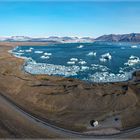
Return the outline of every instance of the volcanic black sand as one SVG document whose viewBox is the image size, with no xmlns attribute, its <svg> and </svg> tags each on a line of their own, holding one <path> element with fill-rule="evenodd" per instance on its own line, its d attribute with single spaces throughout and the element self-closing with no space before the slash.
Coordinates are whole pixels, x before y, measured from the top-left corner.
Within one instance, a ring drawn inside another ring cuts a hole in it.
<svg viewBox="0 0 140 140">
<path fill-rule="evenodd" d="M 4 43 L 0 43 L 0 92 L 28 112 L 59 127 L 75 131 L 82 133 L 99 134 L 107 134 L 118 133 L 124 130 L 140 126 L 140 72 L 134 72 L 132 80 L 126 82 L 108 83 L 99 83 L 101 84 L 94 83 L 90 84 L 79 80 L 67 78 L 44 75 L 32 75 L 24 72 L 23 67 L 24 60 L 13 56 L 7 52 L 12 49 L 18 45 L 46 45 L 46 43 L 28 43 L 30 42 L 10 43 L 6 42 Z M 20 117 L 16 117 L 16 114 L 12 114 L 6 107 L 1 105 L 0 108 L 0 137 L 24 137 L 28 138 L 35 137 L 57 137 L 59 136 L 50 132 L 45 133 L 41 130 L 37 129 L 36 126 L 32 126 L 26 121 Z M 100 124 L 95 128 L 90 125 L 90 120 L 97 120 Z"/>
</svg>

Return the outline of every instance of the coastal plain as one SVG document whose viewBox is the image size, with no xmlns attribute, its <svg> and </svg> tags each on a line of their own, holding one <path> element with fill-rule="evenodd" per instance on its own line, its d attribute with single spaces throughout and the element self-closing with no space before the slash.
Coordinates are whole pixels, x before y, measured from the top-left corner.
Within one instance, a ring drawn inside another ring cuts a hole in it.
<svg viewBox="0 0 140 140">
<path fill-rule="evenodd" d="M 121 133 L 126 130 L 135 128 L 140 126 L 140 72 L 138 71 L 134 72 L 131 80 L 123 82 L 103 83 L 87 83 L 83 81 L 77 79 L 67 78 L 57 76 L 41 75 L 32 75 L 25 72 L 23 68 L 24 60 L 16 57 L 9 53 L 9 50 L 11 50 L 17 46 L 28 45 L 33 46 L 40 45 L 48 45 L 44 42 L 0 42 L 0 94 L 14 103 L 25 111 L 41 119 L 61 128 L 62 128 L 83 134 L 108 135 L 117 134 Z M 28 121 L 11 108 L 10 111 L 3 101 L 1 101 L 0 112 L 0 137 L 5 138 L 18 138 L 16 137 L 25 138 L 39 138 L 64 137 L 55 132 L 48 129 L 47 132 L 41 127 L 30 125 L 31 122 L 28 119 Z M 89 124 L 91 120 L 96 120 L 100 123 L 97 127 L 93 127 Z M 138 133 L 137 135 L 133 135 L 130 137 L 137 137 Z"/>
</svg>

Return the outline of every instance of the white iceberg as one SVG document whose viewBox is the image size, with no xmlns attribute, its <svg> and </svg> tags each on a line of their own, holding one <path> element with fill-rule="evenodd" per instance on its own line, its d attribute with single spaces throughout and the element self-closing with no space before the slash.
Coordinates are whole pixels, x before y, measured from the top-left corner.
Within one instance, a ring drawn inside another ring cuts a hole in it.
<svg viewBox="0 0 140 140">
<path fill-rule="evenodd" d="M 80 63 L 79 64 L 83 65 L 87 63 L 88 62 L 82 60 L 78 62 Z"/>
<path fill-rule="evenodd" d="M 102 71 L 103 72 L 111 70 L 106 66 L 101 65 L 97 64 L 91 64 L 91 69 L 94 70 Z"/>
<path fill-rule="evenodd" d="M 25 52 L 32 52 L 32 50 L 30 48 L 29 50 L 25 50 Z"/>
<path fill-rule="evenodd" d="M 51 53 L 46 53 L 48 52 L 44 53 L 44 55 L 52 56 L 51 55 L 53 54 Z"/>
<path fill-rule="evenodd" d="M 138 46 L 134 45 L 132 45 L 131 48 L 138 48 Z"/>
<path fill-rule="evenodd" d="M 76 58 L 71 58 L 70 61 L 78 61 L 78 59 Z"/>
<path fill-rule="evenodd" d="M 35 49 L 31 47 L 30 50 L 31 50 Z"/>
<path fill-rule="evenodd" d="M 81 45 L 76 48 L 83 48 L 85 46 Z"/>
<path fill-rule="evenodd" d="M 25 50 L 20 50 L 17 52 L 23 53 L 24 51 Z"/>
<path fill-rule="evenodd" d="M 75 61 L 69 61 L 66 63 L 71 65 L 75 64 Z"/>
<path fill-rule="evenodd" d="M 106 53 L 102 55 L 101 56 L 100 61 L 105 62 L 112 59 L 112 57 L 110 53 Z"/>
<path fill-rule="evenodd" d="M 89 70 L 90 68 L 87 66 L 81 66 L 81 71 Z"/>
<path fill-rule="evenodd" d="M 40 54 L 44 52 L 42 51 L 35 51 L 34 53 Z"/>
<path fill-rule="evenodd" d="M 45 59 L 49 59 L 51 57 L 47 56 L 43 56 L 45 55 L 41 56 L 40 58 Z"/>
<path fill-rule="evenodd" d="M 135 65 L 139 63 L 140 63 L 140 58 L 136 56 L 131 55 L 129 58 L 128 62 L 123 65 L 131 66 Z"/>
<path fill-rule="evenodd" d="M 96 52 L 90 52 L 86 55 L 91 56 L 96 56 Z"/>
</svg>

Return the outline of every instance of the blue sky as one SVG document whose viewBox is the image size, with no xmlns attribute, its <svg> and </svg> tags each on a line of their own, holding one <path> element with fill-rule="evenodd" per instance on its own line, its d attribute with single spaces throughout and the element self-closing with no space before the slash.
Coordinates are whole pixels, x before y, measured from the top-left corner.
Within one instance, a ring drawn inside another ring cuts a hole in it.
<svg viewBox="0 0 140 140">
<path fill-rule="evenodd" d="M 80 36 L 80 37 L 84 36 L 88 36 L 95 37 L 105 34 L 116 33 L 116 34 L 123 33 L 140 32 L 140 2 L 136 1 L 130 2 L 122 1 L 124 2 L 114 2 L 108 1 L 110 2 L 84 1 L 67 1 L 69 2 L 61 1 L 36 1 L 20 2 L 16 1 L 10 2 L 10 0 L 6 2 L 0 0 L 0 36 L 26 35 L 29 36 Z"/>
</svg>

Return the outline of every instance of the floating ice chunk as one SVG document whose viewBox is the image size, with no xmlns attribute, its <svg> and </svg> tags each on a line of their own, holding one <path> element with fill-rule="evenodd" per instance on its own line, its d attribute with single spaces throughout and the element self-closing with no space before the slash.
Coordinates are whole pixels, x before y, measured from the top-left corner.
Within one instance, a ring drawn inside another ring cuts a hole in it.
<svg viewBox="0 0 140 140">
<path fill-rule="evenodd" d="M 119 73 L 117 74 L 106 72 L 97 72 L 94 74 L 89 76 L 90 78 L 89 79 L 90 81 L 99 83 L 100 82 L 114 82 L 121 81 L 125 81 L 131 78 L 131 73 L 127 72 L 125 72 L 122 74 Z"/>
<path fill-rule="evenodd" d="M 32 50 L 30 48 L 29 50 L 25 50 L 25 52 L 32 52 Z"/>
<path fill-rule="evenodd" d="M 35 49 L 31 47 L 30 50 L 31 50 Z"/>
<path fill-rule="evenodd" d="M 107 66 L 105 66 L 97 64 L 91 64 L 91 69 L 94 70 L 102 71 L 102 72 L 110 70 Z"/>
<path fill-rule="evenodd" d="M 42 63 L 37 63 L 35 64 L 31 62 L 26 62 L 28 63 L 24 66 L 25 70 L 26 71 L 32 74 L 41 74 L 56 75 L 66 76 L 65 77 L 73 76 L 77 75 L 77 72 L 79 72 L 80 68 L 79 66 L 70 66 L 68 67 L 61 65 L 48 64 Z"/>
<path fill-rule="evenodd" d="M 75 64 L 75 61 L 69 61 L 66 63 L 71 65 Z"/>
<path fill-rule="evenodd" d="M 102 57 L 106 59 L 111 59 L 112 57 L 110 53 L 105 53 L 107 54 L 103 54 Z"/>
<path fill-rule="evenodd" d="M 102 62 L 106 62 L 108 60 L 104 58 L 102 58 L 98 59 Z"/>
<path fill-rule="evenodd" d="M 133 45 L 132 44 L 131 48 L 137 48 L 139 46 Z"/>
<path fill-rule="evenodd" d="M 133 56 L 134 55 L 130 56 L 128 62 L 123 65 L 125 65 L 132 66 L 136 64 L 140 63 L 140 61 L 139 57 Z"/>
<path fill-rule="evenodd" d="M 96 56 L 96 52 L 90 52 L 86 55 L 91 56 Z"/>
<path fill-rule="evenodd" d="M 81 66 L 81 71 L 89 70 L 89 67 L 87 66 Z"/>
<path fill-rule="evenodd" d="M 106 53 L 102 55 L 101 56 L 100 61 L 105 62 L 108 60 L 111 60 L 112 57 L 110 53 Z"/>
<path fill-rule="evenodd" d="M 83 48 L 85 46 L 81 45 L 76 48 Z"/>
<path fill-rule="evenodd" d="M 51 57 L 47 56 L 43 56 L 45 55 L 41 56 L 40 58 L 45 59 L 49 59 Z"/>
<path fill-rule="evenodd" d="M 51 53 L 46 53 L 48 52 L 44 53 L 44 55 L 52 56 L 51 55 L 53 54 Z"/>
<path fill-rule="evenodd" d="M 83 65 L 87 63 L 86 61 L 81 60 L 80 59 L 79 64 Z"/>
<path fill-rule="evenodd" d="M 20 50 L 17 52 L 19 52 L 23 53 L 24 51 L 25 50 Z"/>
<path fill-rule="evenodd" d="M 78 59 L 76 58 L 71 58 L 70 61 L 78 61 Z"/>
<path fill-rule="evenodd" d="M 37 53 L 40 54 L 44 52 L 42 51 L 36 51 L 33 53 Z"/>
</svg>

